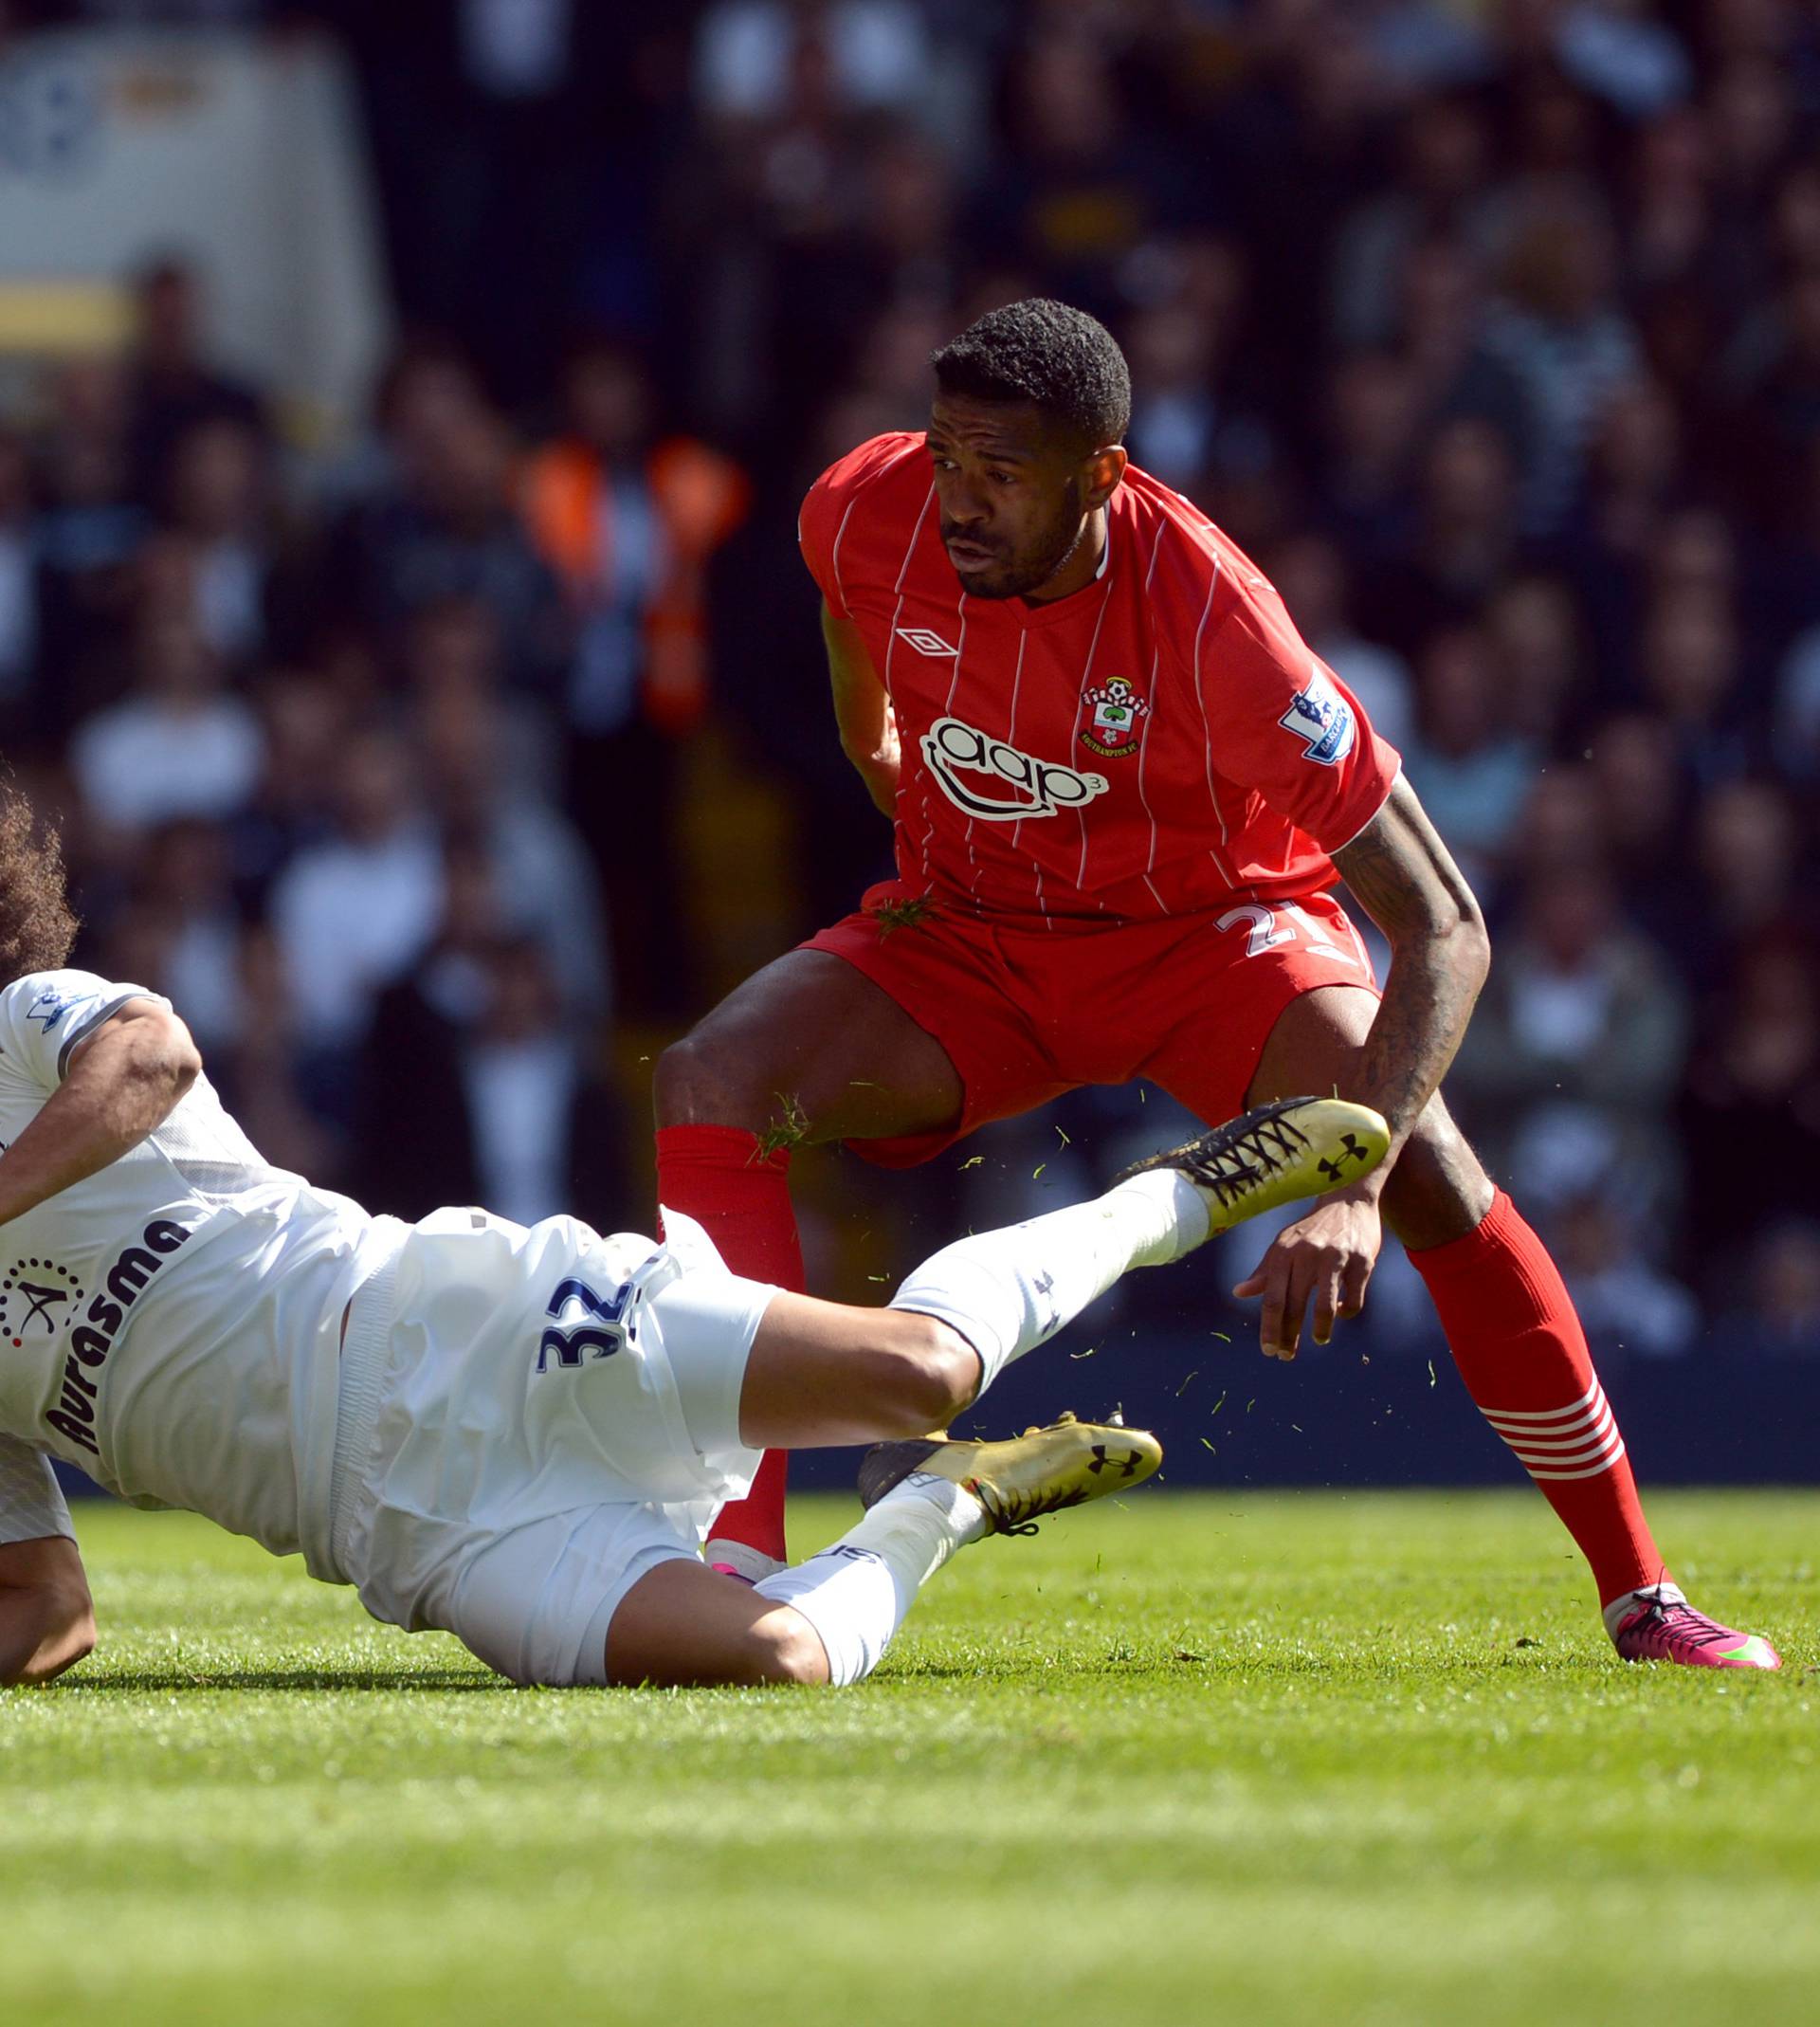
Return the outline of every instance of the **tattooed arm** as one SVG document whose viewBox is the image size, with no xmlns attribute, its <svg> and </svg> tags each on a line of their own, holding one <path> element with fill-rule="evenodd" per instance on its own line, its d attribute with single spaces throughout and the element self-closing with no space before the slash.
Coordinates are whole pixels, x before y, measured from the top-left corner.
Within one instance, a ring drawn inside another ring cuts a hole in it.
<svg viewBox="0 0 1820 2027">
<path fill-rule="evenodd" d="M 1371 1180 L 1380 1192 L 1388 1170 L 1454 1057 L 1488 968 L 1489 943 L 1477 902 L 1406 779 L 1399 777 L 1380 812 L 1356 839 L 1335 854 L 1335 862 L 1358 904 L 1384 933 L 1392 947 L 1392 964 L 1356 1087 L 1343 1094 L 1378 1109 L 1391 1126 L 1391 1155 Z"/>
<path fill-rule="evenodd" d="M 1392 964 L 1376 1016 L 1339 1094 L 1381 1111 L 1391 1129 L 1391 1155 L 1370 1178 L 1322 1200 L 1277 1236 L 1253 1273 L 1233 1290 L 1241 1298 L 1261 1297 L 1260 1338 L 1266 1356 L 1294 1358 L 1309 1302 L 1313 1301 L 1315 1342 L 1328 1342 L 1335 1321 L 1359 1313 L 1382 1239 L 1378 1202 L 1390 1170 L 1453 1058 L 1488 965 L 1488 942 L 1477 903 L 1406 781 L 1399 779 L 1377 815 L 1357 838 L 1333 855 L 1354 895 L 1392 942 Z"/>
</svg>

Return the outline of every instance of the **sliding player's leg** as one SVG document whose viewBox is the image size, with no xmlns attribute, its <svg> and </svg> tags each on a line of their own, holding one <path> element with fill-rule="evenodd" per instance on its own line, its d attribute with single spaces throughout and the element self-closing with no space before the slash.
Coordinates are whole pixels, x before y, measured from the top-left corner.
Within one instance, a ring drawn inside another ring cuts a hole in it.
<svg viewBox="0 0 1820 2027">
<path fill-rule="evenodd" d="M 923 1584 L 957 1550 L 993 1528 L 1150 1475 L 1156 1445 L 1147 1435 L 1070 1423 L 1002 1445 L 951 1443 L 926 1435 L 970 1404 L 1005 1364 L 1043 1342 L 1132 1267 L 1166 1264 L 1204 1240 L 1212 1223 L 1204 1196 L 1181 1173 L 1162 1170 L 1121 1183 L 1097 1200 L 956 1243 L 913 1271 L 886 1308 L 846 1307 L 783 1291 L 769 1302 L 746 1353 L 736 1404 L 718 1344 L 722 1308 L 714 1273 L 683 1277 L 654 1305 L 697 1447 L 792 1449 L 878 1441 L 867 1514 L 831 1547 L 749 1588 L 718 1570 L 671 1560 L 643 1575 L 612 1614 L 606 1636 L 607 1677 L 617 1683 L 856 1682 L 875 1667 Z"/>
<path fill-rule="evenodd" d="M 838 1446 L 920 1435 L 952 1420 L 1013 1360 L 1048 1340 L 1129 1269 L 1174 1261 L 1208 1237 L 1213 1219 L 1207 1192 L 1173 1166 L 1132 1177 L 1099 1197 L 1002 1230 L 974 1234 L 943 1249 L 910 1273 L 886 1307 L 850 1306 L 761 1287 L 713 1269 L 687 1272 L 654 1294 L 648 1311 L 675 1381 L 691 1445 L 704 1458 L 754 1451 Z"/>
<path fill-rule="evenodd" d="M 607 1625 L 604 1664 L 609 1682 L 701 1685 L 774 1682 L 846 1685 L 862 1679 L 877 1666 L 925 1583 L 956 1552 L 992 1532 L 1027 1533 L 1033 1517 L 1128 1488 L 1150 1477 L 1161 1461 L 1160 1447 L 1147 1432 L 1064 1419 L 1003 1443 L 951 1442 L 935 1438 L 883 1444 L 869 1453 L 860 1474 L 864 1516 L 828 1548 L 750 1587 L 701 1564 L 671 1560 L 650 1570 L 627 1591 Z"/>
<path fill-rule="evenodd" d="M 788 1189 L 792 1147 L 845 1137 L 886 1137 L 937 1130 L 958 1116 L 963 1099 L 958 1076 L 942 1048 L 881 989 L 843 959 L 819 950 L 792 951 L 745 982 L 660 1060 L 655 1084 L 659 1199 L 701 1222 L 733 1271 L 800 1293 L 805 1287 L 800 1243 Z M 709 1560 L 752 1580 L 783 1563 L 786 1459 L 774 1453 L 766 1459 L 746 1499 L 724 1507 L 711 1533 Z"/>
<path fill-rule="evenodd" d="M 1171 1264 L 1212 1235 L 1264 1211 L 1348 1183 L 1380 1160 L 1387 1141 L 1381 1120 L 1366 1108 L 1334 1100 L 1293 1100 L 1247 1115 L 1143 1163 L 1098 1197 L 952 1243 L 913 1269 L 884 1308 L 850 1307 L 787 1293 L 774 1295 L 764 1309 L 737 1377 L 737 1419 L 729 1368 L 689 1412 L 698 1446 L 709 1453 L 730 1447 L 782 1449 L 843 1445 L 918 1434 L 945 1424 L 996 1379 L 1005 1366 L 1048 1340 L 1133 1269 Z M 665 1342 L 687 1361 L 687 1345 L 714 1343 L 721 1301 L 711 1274 L 683 1278 L 657 1298 Z M 699 1366 L 717 1369 L 705 1348 Z"/>
<path fill-rule="evenodd" d="M 914 1271 L 884 1310 L 843 1309 L 732 1274 L 681 1216 L 669 1250 L 625 1272 L 640 1250 L 561 1217 L 528 1230 L 469 1211 L 438 1214 L 406 1233 L 395 1261 L 350 1305 L 331 1529 L 336 1565 L 377 1617 L 405 1627 L 444 1627 L 514 1681 L 564 1685 L 621 1681 L 855 1680 L 874 1665 L 926 1577 L 976 1535 L 1149 1475 L 1156 1446 L 1135 1432 L 1068 1422 L 1001 1444 L 955 1443 L 927 1434 L 1134 1266 L 1165 1264 L 1239 1218 L 1323 1187 L 1347 1135 L 1375 1118 L 1326 1101 L 1283 1106 L 1218 1130 L 1090 1202 L 950 1246 Z M 699 1562 L 702 1505 L 743 1482 L 761 1444 L 784 1446 L 881 1440 L 862 1478 L 868 1514 L 833 1550 L 749 1588 Z"/>
<path fill-rule="evenodd" d="M 926 1433 L 962 1412 L 1009 1362 L 1049 1339 L 1132 1268 L 1165 1264 L 1202 1242 L 1210 1229 L 1209 1212 L 1199 1192 L 1176 1171 L 1163 1171 L 1121 1183 L 1099 1198 L 955 1242 L 912 1271 L 884 1308 L 849 1307 L 786 1294 L 774 1299 L 760 1324 L 745 1371 L 740 1405 L 740 1439 L 752 1446 L 782 1449 L 842 1445 Z"/>
<path fill-rule="evenodd" d="M 1688 1608 L 1671 1580 L 1649 1529 L 1617 1424 L 1601 1388 L 1571 1298 L 1547 1251 L 1506 1195 L 1494 1187 L 1437 1095 L 1429 1105 L 1385 1187 L 1382 1212 L 1429 1289 L 1462 1379 L 1486 1419 L 1521 1462 L 1579 1546 L 1592 1572 L 1608 1631 L 1625 1658 L 1659 1658 L 1708 1666 L 1778 1667 L 1768 1642 L 1732 1632 Z M 1343 1088 L 1363 1048 L 1378 1004 L 1371 991 L 1331 985 L 1301 995 L 1283 1011 L 1263 1050 L 1247 1101 L 1256 1105 L 1292 1090 Z"/>
<path fill-rule="evenodd" d="M 684 1515 L 661 1505 L 624 1503 L 550 1514 L 481 1537 L 458 1525 L 438 1531 L 454 1569 L 447 1598 L 397 1622 L 446 1627 L 487 1665 L 525 1685 L 818 1683 L 855 1681 L 874 1665 L 925 1580 L 960 1546 L 989 1531 L 987 1506 L 973 1490 L 927 1470 L 880 1500 L 834 1548 L 753 1586 L 702 1564 Z M 1060 1505 L 1083 1472 L 1078 1451 L 1068 1472 L 1057 1472 L 1050 1458 L 1025 1456 L 1020 1485 Z M 1101 1434 L 1120 1464 L 1107 1475 L 1107 1489 L 1139 1479 L 1154 1441 L 1109 1429 Z M 1031 1441 L 1022 1440 L 997 1449 L 1031 1452 Z M 1077 1495 L 1094 1496 L 1092 1480 Z"/>
<path fill-rule="evenodd" d="M 1361 1108 L 1327 1101 L 1281 1106 L 1210 1133 L 1087 1202 L 954 1243 L 915 1269 L 884 1309 L 849 1308 L 783 1292 L 771 1299 L 737 1365 L 727 1355 L 725 1319 L 745 1307 L 716 1292 L 725 1276 L 684 1276 L 653 1304 L 695 1445 L 704 1452 L 879 1442 L 861 1476 L 868 1513 L 832 1547 L 746 1590 L 718 1572 L 669 1561 L 645 1575 L 613 1614 L 605 1645 L 609 1679 L 625 1682 L 857 1681 L 876 1666 L 924 1582 L 958 1549 L 992 1530 L 1014 1531 L 1037 1514 L 1138 1482 L 1155 1470 L 1161 1452 L 1145 1433 L 1071 1421 L 994 1445 L 927 1436 L 974 1399 L 1009 1362 L 1043 1343 L 1131 1269 L 1168 1264 L 1240 1219 L 1354 1176 L 1333 1158 L 1362 1141 L 1368 1164 L 1382 1157 L 1382 1123 Z"/>
</svg>

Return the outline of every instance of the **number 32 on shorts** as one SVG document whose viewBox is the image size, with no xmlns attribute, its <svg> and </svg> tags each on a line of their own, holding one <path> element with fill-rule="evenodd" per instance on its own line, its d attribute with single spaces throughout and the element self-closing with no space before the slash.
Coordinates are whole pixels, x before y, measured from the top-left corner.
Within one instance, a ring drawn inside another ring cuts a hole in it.
<svg viewBox="0 0 1820 2027">
<path fill-rule="evenodd" d="M 541 1332 L 535 1371 L 544 1374 L 554 1354 L 558 1368 L 577 1368 L 588 1355 L 604 1360 L 624 1348 L 627 1328 L 622 1320 L 631 1293 L 631 1283 L 623 1283 L 605 1298 L 579 1279 L 568 1278 L 558 1284 L 546 1306 L 546 1315 L 558 1321 Z M 594 1321 L 564 1328 L 560 1323 L 566 1313 L 578 1310 Z"/>
<path fill-rule="evenodd" d="M 1256 957 L 1300 938 L 1308 953 L 1358 967 L 1370 977 L 1371 965 L 1356 931 L 1342 913 L 1337 919 L 1354 945 L 1350 950 L 1332 941 L 1328 928 L 1293 903 L 1275 909 L 1257 904 L 1244 904 L 1228 909 L 1216 920 L 1215 928 L 1224 933 L 1244 926 L 1247 931 L 1246 957 Z"/>
</svg>

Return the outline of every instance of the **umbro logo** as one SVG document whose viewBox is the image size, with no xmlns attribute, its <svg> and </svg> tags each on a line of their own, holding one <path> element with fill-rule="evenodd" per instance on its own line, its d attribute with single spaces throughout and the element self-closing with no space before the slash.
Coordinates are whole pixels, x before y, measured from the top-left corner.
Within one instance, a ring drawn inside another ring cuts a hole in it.
<svg viewBox="0 0 1820 2027">
<path fill-rule="evenodd" d="M 927 628 L 900 628 L 896 630 L 898 636 L 921 655 L 934 658 L 953 657 L 958 654 L 958 648 L 945 642 L 940 635 Z"/>
</svg>

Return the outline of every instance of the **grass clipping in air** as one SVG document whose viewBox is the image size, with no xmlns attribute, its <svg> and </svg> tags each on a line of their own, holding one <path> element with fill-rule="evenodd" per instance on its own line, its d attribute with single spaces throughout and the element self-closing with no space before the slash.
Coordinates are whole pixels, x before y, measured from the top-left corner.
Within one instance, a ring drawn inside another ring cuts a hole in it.
<svg viewBox="0 0 1820 2027">
<path fill-rule="evenodd" d="M 0 1875 L 6 1905 L 0 2018 L 24 2022 L 500 2023 L 528 2019 L 849 2027 L 1067 2027 L 1073 2020 L 1519 2023 L 1809 2017 L 1820 1977 L 1820 1695 L 1811 1569 L 1820 1494 L 1665 1496 L 1654 1520 L 1693 1596 L 1783 1647 L 1780 1676 L 1621 1667 L 1603 1639 L 1579 1561 L 1534 1495 L 1178 1496 L 1152 1492 L 1049 1520 L 1039 1538 L 970 1549 L 935 1581 L 880 1676 L 854 1691 L 515 1691 L 442 1635 L 407 1636 L 369 1622 L 354 1599 L 187 1517 L 80 1508 L 104 1645 L 65 1685 L 0 1695 Z M 798 1553 L 849 1522 L 850 1501 L 805 1501 L 794 1514 Z"/>
</svg>

